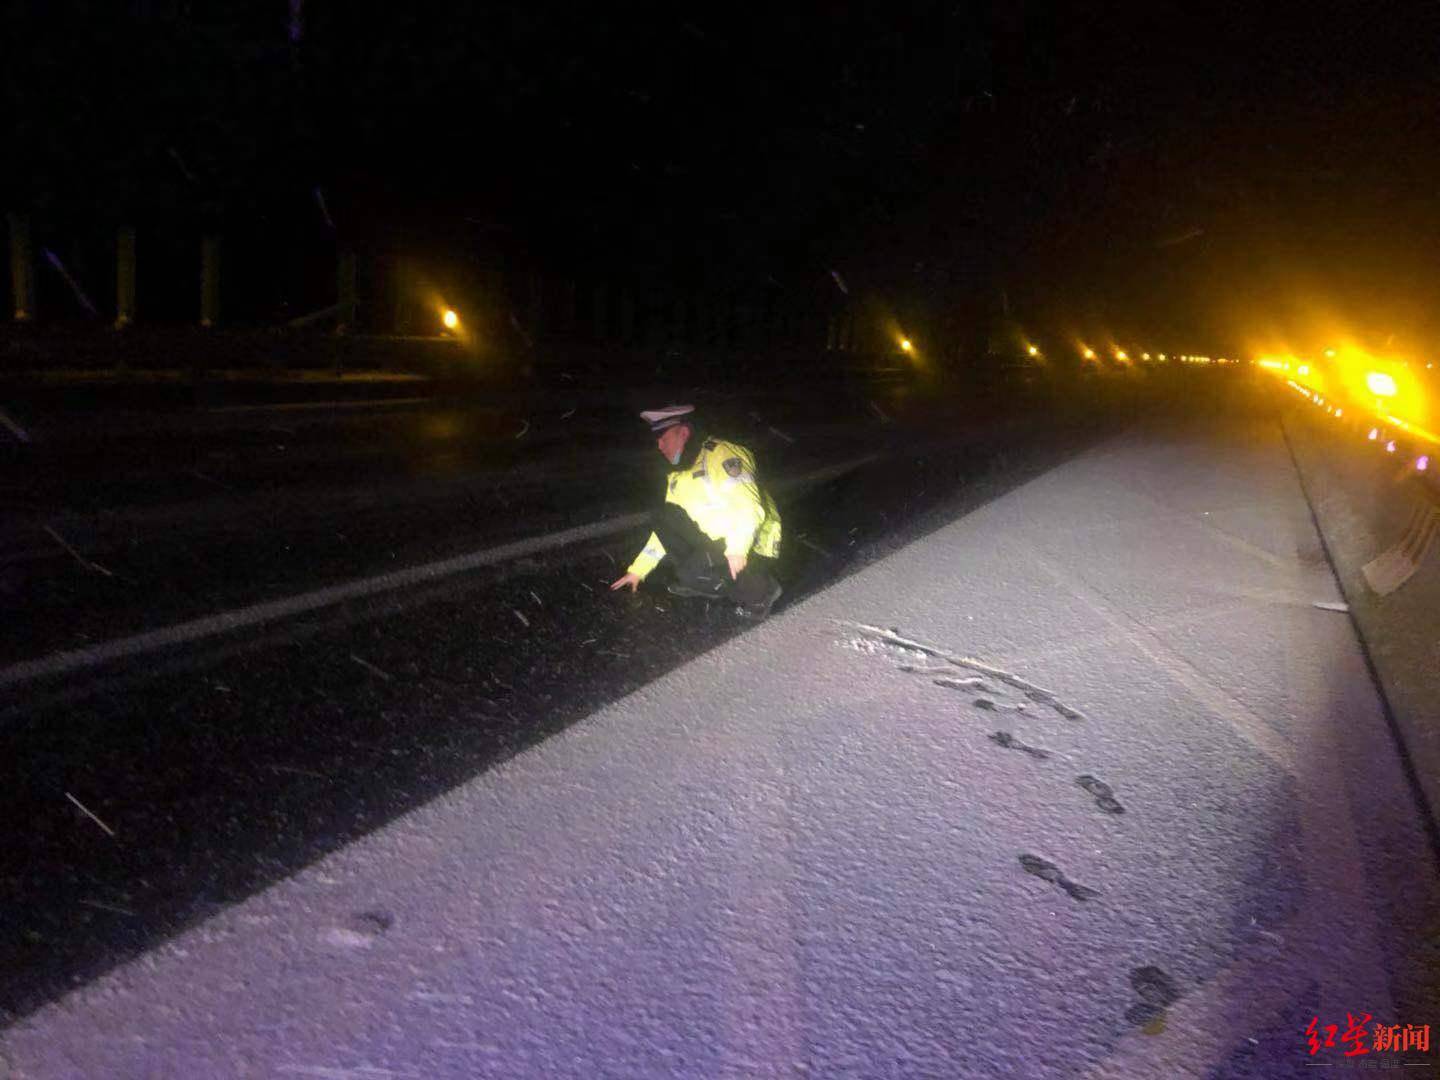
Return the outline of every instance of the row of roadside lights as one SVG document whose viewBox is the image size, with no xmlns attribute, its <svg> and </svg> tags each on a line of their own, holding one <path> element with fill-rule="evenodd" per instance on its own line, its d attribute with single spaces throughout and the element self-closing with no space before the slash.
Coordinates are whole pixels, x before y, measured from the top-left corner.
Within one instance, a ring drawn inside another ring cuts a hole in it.
<svg viewBox="0 0 1440 1080">
<path fill-rule="evenodd" d="M 1335 405 L 1320 394 L 1291 379 L 1287 379 L 1287 384 L 1310 401 L 1318 408 L 1324 408 L 1329 416 L 1342 421 L 1345 416 L 1343 408 Z M 1395 454 L 1399 448 L 1396 440 L 1387 428 L 1378 425 L 1368 428 L 1367 440 L 1383 446 L 1386 453 Z M 1383 373 L 1372 373 L 1366 379 L 1370 390 L 1384 397 L 1387 386 L 1383 382 L 1391 377 Z M 1418 453 L 1409 464 L 1416 472 L 1425 473 L 1430 469 L 1430 456 L 1426 453 Z M 1389 395 L 1394 395 L 1394 384 L 1392 378 L 1388 386 Z"/>
<path fill-rule="evenodd" d="M 1241 362 L 1224 357 L 1212 358 L 1208 356 L 1188 354 L 1182 355 L 1173 356 L 1174 361 L 1195 364 L 1228 364 Z M 1173 358 L 1164 353 L 1158 353 L 1153 355 L 1149 352 L 1141 352 L 1140 359 L 1145 362 L 1168 362 Z M 1080 352 L 1084 360 L 1099 360 L 1098 355 L 1095 350 L 1087 346 L 1082 346 Z M 1113 354 L 1115 361 L 1126 363 L 1131 361 L 1130 355 L 1126 350 L 1116 349 Z M 1032 345 L 1030 353 L 1033 356 L 1038 354 Z"/>
<path fill-rule="evenodd" d="M 1211 364 L 1239 364 L 1241 360 L 1222 357 L 1213 359 L 1208 356 L 1187 354 L 1174 356 L 1174 360 L 1185 363 L 1206 365 Z M 1140 359 L 1146 362 L 1168 362 L 1170 358 L 1164 353 L 1158 353 L 1153 355 L 1149 352 L 1141 352 Z M 1095 350 L 1087 346 L 1081 346 L 1080 353 L 1083 359 L 1091 361 L 1100 359 Z M 913 342 L 907 337 L 901 337 L 898 342 L 900 349 L 907 354 L 915 352 Z M 1115 360 L 1122 363 L 1131 363 L 1131 356 L 1125 349 L 1115 349 L 1113 355 Z M 1026 347 L 1026 354 L 1031 358 L 1037 359 L 1043 354 L 1037 346 L 1031 344 Z"/>
</svg>

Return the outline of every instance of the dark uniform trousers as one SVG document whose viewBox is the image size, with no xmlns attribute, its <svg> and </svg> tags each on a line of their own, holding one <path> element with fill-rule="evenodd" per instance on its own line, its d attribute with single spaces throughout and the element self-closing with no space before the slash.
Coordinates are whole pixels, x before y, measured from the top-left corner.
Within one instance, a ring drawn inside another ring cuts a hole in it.
<svg viewBox="0 0 1440 1080">
<path fill-rule="evenodd" d="M 717 595 L 724 595 L 743 605 L 764 604 L 769 598 L 774 584 L 773 559 L 752 553 L 748 555 L 746 567 L 737 578 L 732 580 L 724 552 L 724 542 L 707 536 L 683 508 L 673 503 L 666 503 L 653 516 L 652 529 L 666 551 L 663 562 L 672 567 L 677 583 L 703 589 L 717 580 L 724 583 Z"/>
</svg>

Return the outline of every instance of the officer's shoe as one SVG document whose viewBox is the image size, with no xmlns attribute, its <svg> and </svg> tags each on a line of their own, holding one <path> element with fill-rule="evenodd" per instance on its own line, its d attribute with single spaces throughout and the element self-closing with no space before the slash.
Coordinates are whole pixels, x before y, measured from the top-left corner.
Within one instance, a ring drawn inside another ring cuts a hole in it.
<svg viewBox="0 0 1440 1080">
<path fill-rule="evenodd" d="M 667 591 L 672 595 L 679 597 L 690 597 L 714 599 L 722 595 L 726 583 L 723 579 L 693 578 L 686 581 L 674 581 L 667 586 Z"/>
<path fill-rule="evenodd" d="M 737 605 L 734 614 L 749 621 L 759 622 L 767 618 L 774 603 L 780 596 L 783 590 L 779 583 L 772 581 L 769 590 L 763 600 Z"/>
</svg>

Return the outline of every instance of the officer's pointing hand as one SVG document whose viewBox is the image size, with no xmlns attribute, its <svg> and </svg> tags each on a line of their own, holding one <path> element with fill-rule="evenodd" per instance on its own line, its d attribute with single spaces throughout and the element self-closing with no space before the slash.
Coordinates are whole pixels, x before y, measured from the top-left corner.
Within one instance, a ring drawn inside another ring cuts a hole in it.
<svg viewBox="0 0 1440 1080">
<path fill-rule="evenodd" d="M 746 554 L 734 555 L 727 555 L 726 557 L 731 574 L 732 579 L 737 579 L 740 574 L 745 568 L 747 564 L 748 558 Z"/>
<path fill-rule="evenodd" d="M 610 591 L 620 590 L 628 587 L 633 592 L 637 591 L 640 580 L 640 576 L 630 571 L 618 579 L 610 585 Z"/>
</svg>

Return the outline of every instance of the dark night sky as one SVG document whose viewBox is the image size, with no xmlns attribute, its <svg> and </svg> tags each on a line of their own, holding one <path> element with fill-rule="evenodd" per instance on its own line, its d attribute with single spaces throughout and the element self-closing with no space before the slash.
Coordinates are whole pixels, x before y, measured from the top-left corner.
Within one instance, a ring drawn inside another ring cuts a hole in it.
<svg viewBox="0 0 1440 1080">
<path fill-rule="evenodd" d="M 761 273 L 802 278 L 833 266 L 859 282 L 935 289 L 938 281 L 987 282 L 1060 325 L 1102 322 L 1120 333 L 1213 326 L 1249 334 L 1259 322 L 1342 301 L 1365 315 L 1440 336 L 1429 316 L 1440 155 L 1440 19 L 1433 6 L 1224 3 L 787 4 L 770 11 L 733 7 L 523 5 L 304 3 L 305 36 L 292 54 L 285 0 L 12 3 L 5 6 L 17 60 L 4 76 L 19 168 L 2 180 L 8 203 L 34 206 L 58 219 L 183 212 L 314 224 L 313 187 L 321 184 L 342 231 L 383 236 L 404 227 L 505 237 L 551 262 L 608 267 L 617 260 L 694 280 Z"/>
</svg>

